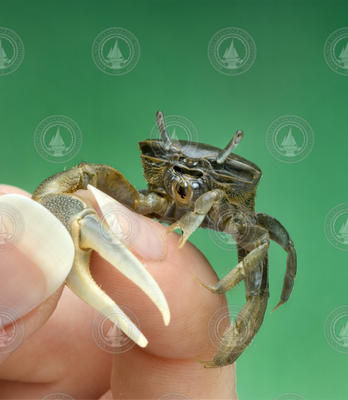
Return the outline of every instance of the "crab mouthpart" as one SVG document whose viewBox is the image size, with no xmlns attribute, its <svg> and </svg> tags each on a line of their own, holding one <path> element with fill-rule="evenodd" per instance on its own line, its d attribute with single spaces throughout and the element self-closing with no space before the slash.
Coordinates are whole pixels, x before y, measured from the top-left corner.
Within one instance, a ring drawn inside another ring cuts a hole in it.
<svg viewBox="0 0 348 400">
<path fill-rule="evenodd" d="M 203 175 L 202 171 L 201 171 L 197 169 L 193 169 L 182 166 L 177 165 L 173 168 L 176 173 L 181 174 L 187 175 L 198 178 L 202 177 Z"/>
</svg>

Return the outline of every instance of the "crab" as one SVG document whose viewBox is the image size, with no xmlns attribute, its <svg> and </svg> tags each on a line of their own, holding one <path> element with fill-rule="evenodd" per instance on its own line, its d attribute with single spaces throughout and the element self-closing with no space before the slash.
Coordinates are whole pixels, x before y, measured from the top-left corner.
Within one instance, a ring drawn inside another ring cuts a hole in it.
<svg viewBox="0 0 348 400">
<path fill-rule="evenodd" d="M 178 247 L 183 246 L 193 232 L 200 227 L 231 235 L 237 246 L 238 264 L 224 277 L 214 285 L 199 282 L 210 291 L 222 295 L 244 280 L 246 292 L 246 302 L 233 322 L 224 334 L 219 348 L 213 360 L 201 362 L 206 368 L 220 367 L 233 364 L 250 343 L 262 324 L 269 296 L 268 269 L 268 250 L 271 239 L 277 242 L 287 253 L 287 266 L 280 300 L 276 308 L 287 301 L 293 288 L 297 262 L 294 245 L 287 231 L 279 221 L 272 217 L 254 210 L 256 190 L 262 174 L 260 169 L 253 163 L 232 152 L 243 137 L 243 132 L 238 130 L 224 150 L 209 145 L 179 140 L 171 140 L 167 131 L 163 112 L 157 111 L 156 119 L 161 139 L 150 139 L 139 142 L 144 175 L 148 185 L 148 189 L 137 191 L 120 172 L 110 166 L 101 164 L 80 163 L 43 181 L 33 193 L 32 198 L 44 206 L 61 221 L 71 235 L 76 250 L 73 265 L 65 283 L 83 300 L 102 313 L 140 346 L 145 347 L 148 341 L 138 328 L 93 279 L 89 269 L 90 258 L 92 250 L 96 251 L 111 264 L 141 288 L 161 311 L 165 326 L 169 324 L 170 312 L 164 295 L 156 282 L 142 264 L 90 205 L 74 193 L 80 189 L 91 189 L 97 196 L 100 191 L 112 197 L 133 211 L 168 224 L 168 233 L 179 228 L 182 232 Z"/>
</svg>

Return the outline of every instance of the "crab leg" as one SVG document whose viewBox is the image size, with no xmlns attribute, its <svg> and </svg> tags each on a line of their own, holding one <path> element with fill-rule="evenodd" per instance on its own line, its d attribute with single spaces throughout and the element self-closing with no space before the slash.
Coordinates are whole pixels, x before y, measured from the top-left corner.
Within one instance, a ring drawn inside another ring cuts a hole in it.
<svg viewBox="0 0 348 400">
<path fill-rule="evenodd" d="M 214 286 L 202 284 L 212 292 L 222 294 L 233 287 L 244 278 L 246 289 L 246 295 L 247 301 L 234 321 L 224 335 L 218 351 L 213 360 L 203 363 L 206 368 L 210 368 L 219 367 L 231 364 L 239 357 L 254 337 L 262 323 L 267 304 L 268 296 L 268 264 L 267 253 L 269 245 L 269 237 L 267 232 L 264 228 L 254 225 L 249 228 L 253 242 L 244 242 L 243 245 L 238 244 L 238 255 L 239 263 L 235 268 Z M 244 226 L 235 225 L 234 227 L 239 233 L 243 233 Z M 233 230 L 233 225 L 227 224 L 227 231 Z M 237 242 L 242 241 L 234 234 Z"/>
<path fill-rule="evenodd" d="M 276 307 L 272 310 L 274 310 L 287 301 L 291 294 L 294 283 L 297 267 L 297 258 L 295 249 L 292 241 L 287 231 L 284 227 L 279 221 L 272 217 L 266 214 L 258 213 L 256 216 L 259 224 L 268 230 L 271 239 L 278 243 L 287 253 L 287 263 L 283 286 L 280 300 Z"/>
<path fill-rule="evenodd" d="M 159 309 L 162 314 L 164 322 L 167 326 L 170 319 L 170 314 L 167 302 L 161 290 L 156 282 L 145 268 L 127 247 L 111 232 L 109 228 L 99 217 L 94 209 L 90 208 L 86 202 L 73 194 L 47 194 L 40 199 L 40 203 L 50 210 L 65 226 L 71 234 L 75 247 L 75 255 L 74 264 L 67 280 L 68 286 L 79 296 L 94 308 L 101 312 L 114 323 L 138 344 L 143 347 L 147 345 L 147 340 L 129 319 L 114 302 L 96 283 L 92 277 L 89 270 L 90 254 L 93 248 L 112 265 L 143 290 Z"/>
<path fill-rule="evenodd" d="M 239 263 L 223 278 L 214 285 L 209 285 L 200 281 L 202 285 L 212 292 L 219 294 L 223 294 L 234 287 L 249 275 L 254 272 L 267 255 L 269 244 L 269 236 L 267 231 L 262 227 L 255 225 L 237 224 L 233 223 L 232 218 L 226 224 L 224 230 L 225 233 L 230 233 L 241 248 L 248 250 L 248 251 L 243 258 L 239 259 Z"/>
<path fill-rule="evenodd" d="M 254 271 L 258 267 L 260 262 L 266 257 L 269 245 L 269 243 L 267 242 L 261 244 L 256 248 L 249 253 L 223 278 L 214 285 L 209 285 L 205 283 L 201 282 L 202 285 L 212 292 L 219 294 L 223 294 L 237 285 L 240 281 L 244 279 Z"/>
<path fill-rule="evenodd" d="M 267 256 L 259 263 L 256 269 L 247 276 L 245 280 L 247 294 L 246 295 L 247 301 L 228 330 L 224 334 L 221 344 L 217 353 L 212 361 L 202 362 L 205 368 L 212 368 L 225 366 L 234 363 L 250 343 L 259 329 L 262 323 L 267 305 L 269 295 L 268 288 L 268 261 Z M 239 257 L 240 261 L 246 256 L 247 251 L 239 247 L 238 251 Z"/>
</svg>

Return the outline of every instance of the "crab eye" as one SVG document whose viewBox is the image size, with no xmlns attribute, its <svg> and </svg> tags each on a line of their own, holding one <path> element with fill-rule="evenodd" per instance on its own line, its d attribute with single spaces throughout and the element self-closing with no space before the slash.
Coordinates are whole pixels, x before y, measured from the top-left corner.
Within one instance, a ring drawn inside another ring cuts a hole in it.
<svg viewBox="0 0 348 400">
<path fill-rule="evenodd" d="M 178 190 L 179 197 L 180 196 L 183 200 L 186 197 L 187 193 L 186 187 L 185 189 L 183 186 L 180 186 Z"/>
<path fill-rule="evenodd" d="M 173 187 L 173 191 L 175 195 L 176 200 L 181 203 L 184 204 L 188 204 L 192 196 L 192 187 L 185 182 L 176 182 Z"/>
</svg>

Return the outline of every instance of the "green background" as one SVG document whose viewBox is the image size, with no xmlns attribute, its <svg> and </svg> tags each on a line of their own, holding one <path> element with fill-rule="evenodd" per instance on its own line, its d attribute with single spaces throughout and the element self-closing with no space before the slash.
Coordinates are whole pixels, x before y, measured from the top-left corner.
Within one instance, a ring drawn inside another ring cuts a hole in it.
<svg viewBox="0 0 348 400">
<path fill-rule="evenodd" d="M 344 1 L 117 1 L 30 1 L 2 0 L 0 6 L 0 26 L 11 28 L 22 38 L 25 48 L 25 59 L 17 71 L 0 79 L 1 181 L 32 191 L 46 177 L 83 160 L 110 164 L 120 170 L 138 189 L 145 186 L 136 142 L 150 136 L 156 110 L 161 109 L 168 115 L 180 115 L 192 120 L 202 142 L 224 147 L 237 127 L 245 131 L 245 137 L 236 152 L 260 166 L 263 172 L 257 195 L 256 210 L 268 213 L 280 219 L 290 232 L 298 253 L 298 273 L 292 297 L 289 302 L 274 313 L 269 312 L 279 299 L 287 255 L 274 243 L 270 249 L 270 300 L 264 323 L 254 341 L 237 362 L 238 393 L 241 400 L 270 400 L 286 393 L 295 393 L 309 400 L 339 400 L 348 398 L 348 354 L 343 354 L 330 347 L 323 334 L 326 317 L 337 307 L 347 304 L 348 253 L 332 246 L 324 235 L 324 221 L 329 209 L 347 200 L 348 98 L 348 77 L 331 71 L 323 58 L 323 45 L 331 32 L 348 25 L 348 3 Z M 257 49 L 256 61 L 249 71 L 238 76 L 227 76 L 217 72 L 210 64 L 207 55 L 208 40 L 219 30 L 229 26 L 241 27 L 254 38 Z M 91 47 L 96 35 L 109 27 L 124 27 L 138 38 L 141 48 L 140 59 L 134 70 L 124 76 L 111 76 L 100 71 L 92 61 Z M 315 134 L 315 146 L 307 158 L 295 164 L 284 163 L 272 157 L 265 144 L 266 129 L 277 116 L 295 114 L 309 122 Z M 36 126 L 45 118 L 55 114 L 66 115 L 78 123 L 83 134 L 83 146 L 74 159 L 62 164 L 49 162 L 40 157 L 34 148 L 33 139 Z M 220 275 L 226 273 L 236 262 L 236 252 L 224 251 L 216 245 L 206 230 L 194 233 L 192 240 L 206 255 Z M 227 295 L 231 305 L 243 305 L 244 286 L 240 285 Z"/>
</svg>

